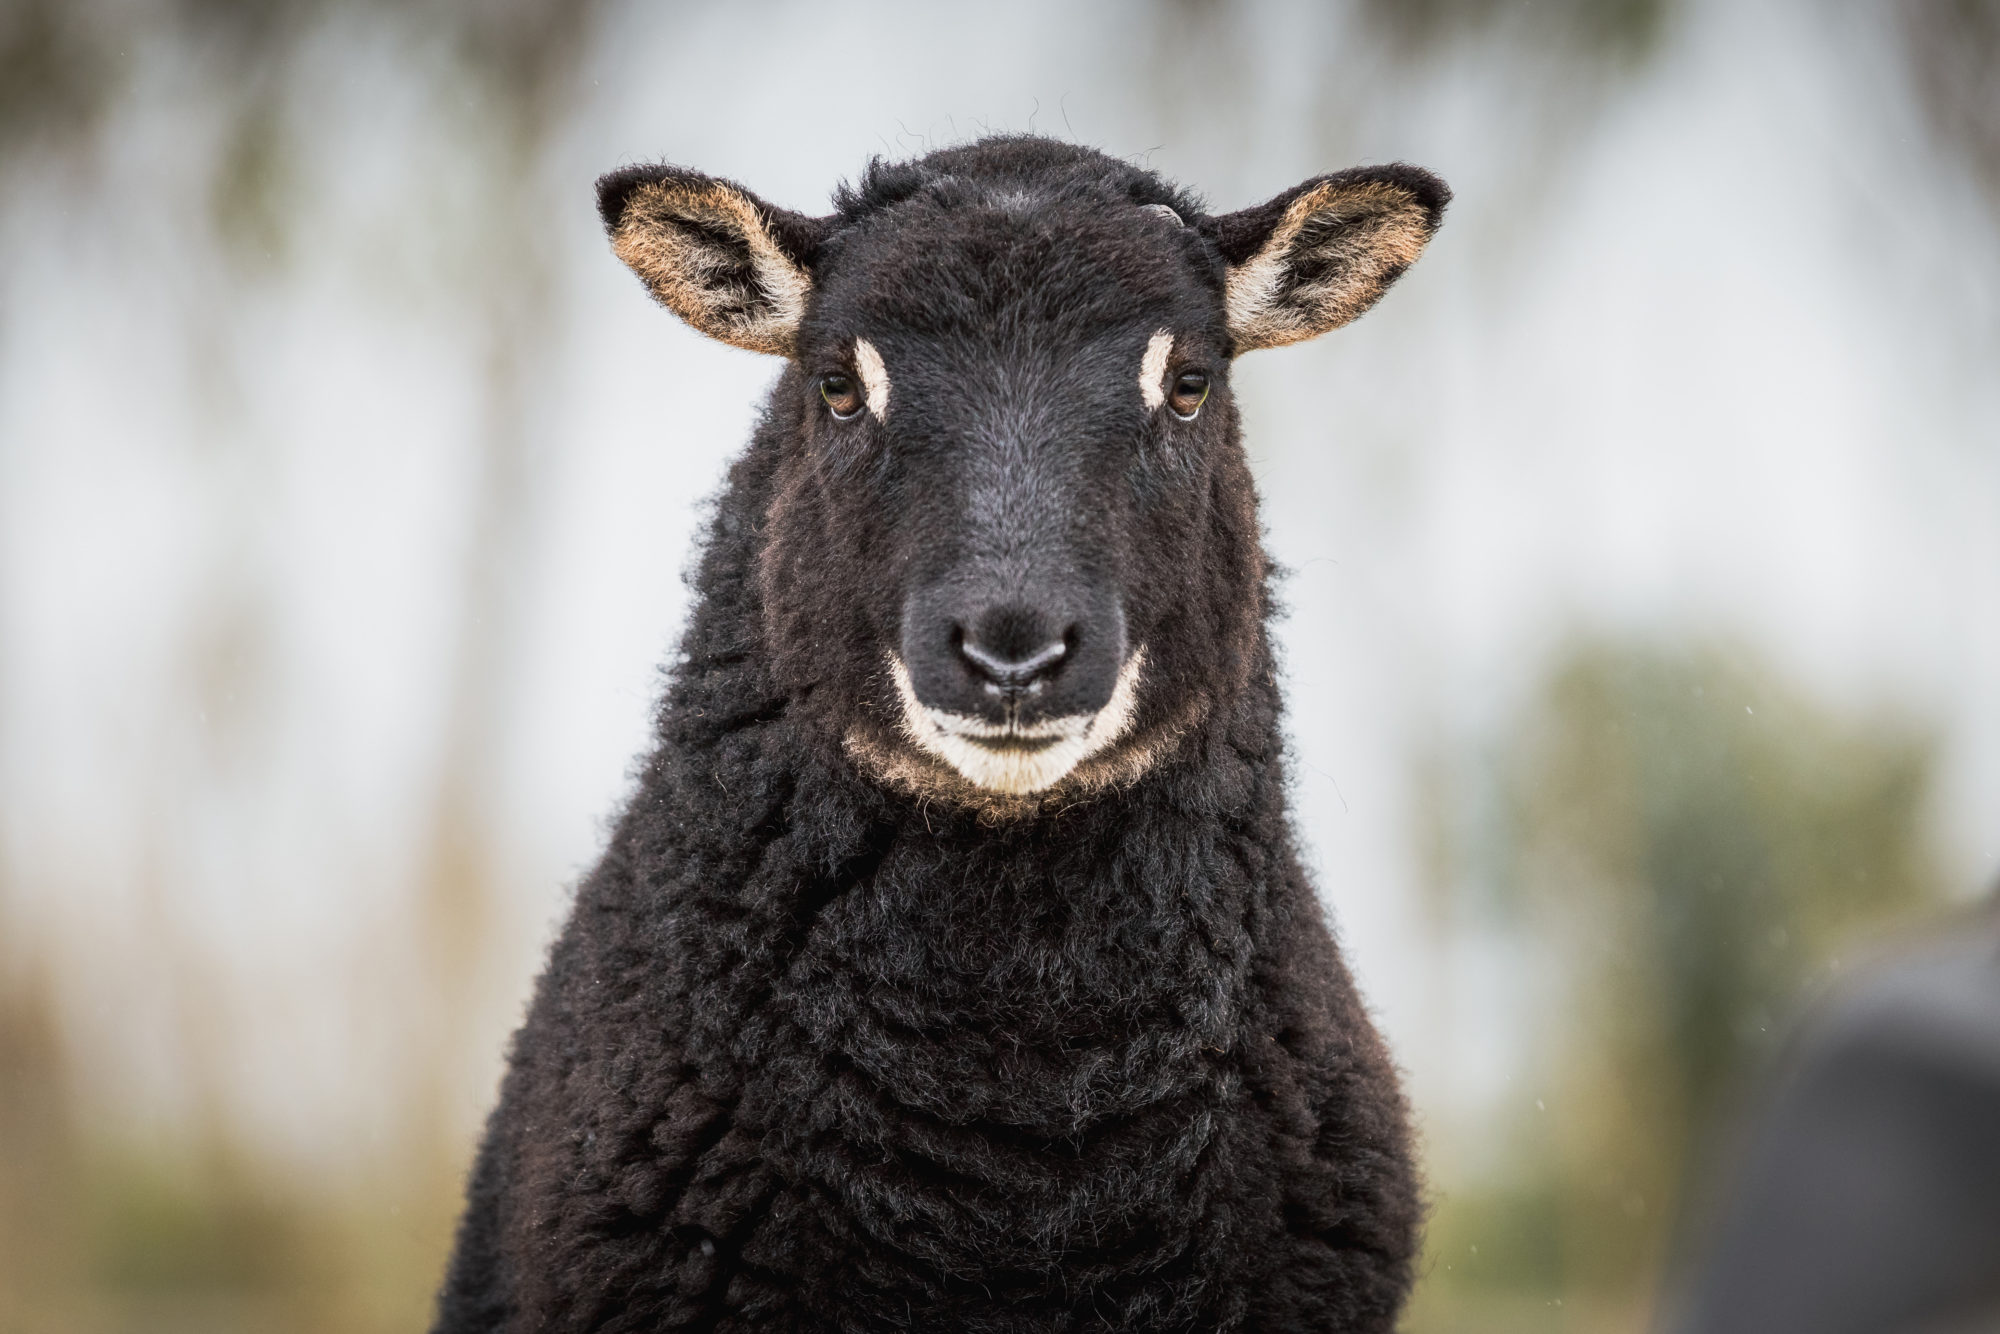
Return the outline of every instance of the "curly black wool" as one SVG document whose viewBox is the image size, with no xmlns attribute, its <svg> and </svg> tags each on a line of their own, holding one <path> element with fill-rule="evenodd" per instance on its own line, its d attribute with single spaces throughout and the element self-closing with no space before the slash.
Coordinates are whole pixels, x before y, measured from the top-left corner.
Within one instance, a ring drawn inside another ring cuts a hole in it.
<svg viewBox="0 0 2000 1334">
<path fill-rule="evenodd" d="M 699 598 L 658 717 L 658 744 L 542 975 L 475 1165 L 437 1331 L 1388 1331 L 1408 1289 L 1420 1210 L 1403 1098 L 1293 848 L 1254 497 L 1230 412 L 1204 487 L 1203 553 L 1180 633 L 1216 641 L 1163 687 L 1201 694 L 1166 755 L 1134 781 L 1005 813 L 878 781 L 841 743 L 838 662 L 816 675 L 801 663 L 844 652 L 832 638 L 803 643 L 769 604 L 770 562 L 802 455 L 795 367 L 720 496 L 694 584 Z M 858 599 L 869 575 L 826 539 L 820 599 Z M 879 170 L 846 211 L 896 208 L 923 184 Z"/>
</svg>

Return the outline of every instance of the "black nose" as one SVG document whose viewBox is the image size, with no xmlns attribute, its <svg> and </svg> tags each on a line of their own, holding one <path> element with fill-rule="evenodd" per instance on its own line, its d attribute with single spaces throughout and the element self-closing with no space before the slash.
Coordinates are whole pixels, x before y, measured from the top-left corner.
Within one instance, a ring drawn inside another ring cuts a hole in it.
<svg viewBox="0 0 2000 1334">
<path fill-rule="evenodd" d="M 1042 680 L 1054 672 L 1068 651 L 1066 641 L 1059 639 L 1047 642 L 1021 656 L 1011 652 L 997 651 L 968 636 L 961 639 L 959 652 L 976 676 L 981 677 L 988 692 L 994 693 L 1037 690 Z"/>
<path fill-rule="evenodd" d="M 1057 583 L 1047 588 L 1007 589 L 997 597 L 980 587 L 977 571 L 922 586 L 906 596 L 899 654 L 913 694 L 925 708 L 1001 726 L 1096 714 L 1111 697 L 1127 653 L 1122 603 L 1115 590 Z"/>
</svg>

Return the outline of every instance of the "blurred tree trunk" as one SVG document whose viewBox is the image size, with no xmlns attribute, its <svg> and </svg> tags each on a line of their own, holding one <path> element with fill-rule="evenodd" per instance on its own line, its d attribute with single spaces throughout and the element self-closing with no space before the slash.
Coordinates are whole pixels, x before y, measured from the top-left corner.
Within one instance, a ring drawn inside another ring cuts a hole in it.
<svg viewBox="0 0 2000 1334">
<path fill-rule="evenodd" d="M 1942 145 L 1960 161 L 1981 186 L 1995 209 L 2000 212 L 2000 0 L 1902 0 L 1896 10 L 1913 89 Z"/>
</svg>

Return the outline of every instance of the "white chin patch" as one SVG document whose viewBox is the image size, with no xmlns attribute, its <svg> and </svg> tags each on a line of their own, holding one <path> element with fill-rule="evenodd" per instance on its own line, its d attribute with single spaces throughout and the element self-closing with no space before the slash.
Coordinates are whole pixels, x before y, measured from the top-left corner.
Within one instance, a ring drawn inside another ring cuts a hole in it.
<svg viewBox="0 0 2000 1334">
<path fill-rule="evenodd" d="M 1158 409 L 1165 400 L 1166 394 L 1165 380 L 1168 363 L 1174 340 L 1170 332 L 1162 330 L 1154 334 L 1148 342 L 1139 373 L 1139 384 L 1146 407 L 1150 410 Z"/>
<path fill-rule="evenodd" d="M 1109 701 L 1096 713 L 1050 718 L 1022 726 L 990 723 L 983 719 L 924 706 L 916 695 L 907 668 L 898 655 L 890 654 L 890 665 L 903 709 L 902 730 L 914 745 L 944 761 L 975 786 L 1017 796 L 1050 788 L 1086 759 L 1106 749 L 1131 727 L 1144 652 L 1143 647 L 1134 650 L 1121 668 Z"/>
</svg>

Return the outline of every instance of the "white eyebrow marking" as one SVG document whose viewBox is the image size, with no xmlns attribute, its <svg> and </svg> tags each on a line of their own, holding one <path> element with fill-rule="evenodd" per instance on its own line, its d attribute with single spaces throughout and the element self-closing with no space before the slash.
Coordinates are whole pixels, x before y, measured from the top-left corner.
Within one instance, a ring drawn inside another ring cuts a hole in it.
<svg viewBox="0 0 2000 1334">
<path fill-rule="evenodd" d="M 1165 400 L 1165 377 L 1168 360 L 1175 337 L 1169 332 L 1162 330 L 1152 335 L 1145 352 L 1139 374 L 1139 383 L 1143 399 L 1148 409 L 1157 409 Z"/>
<path fill-rule="evenodd" d="M 867 407 L 878 420 L 885 419 L 889 400 L 890 382 L 883 359 L 875 347 L 865 339 L 857 339 L 855 346 L 855 361 L 865 388 Z"/>
</svg>

